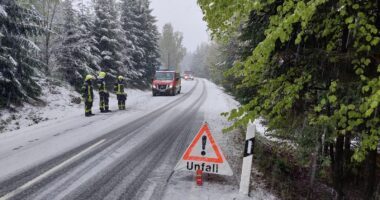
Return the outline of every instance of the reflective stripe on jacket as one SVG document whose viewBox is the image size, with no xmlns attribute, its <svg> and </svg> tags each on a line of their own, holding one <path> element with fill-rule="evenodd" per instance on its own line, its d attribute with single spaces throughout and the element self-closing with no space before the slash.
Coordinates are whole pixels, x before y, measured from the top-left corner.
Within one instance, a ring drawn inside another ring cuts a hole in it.
<svg viewBox="0 0 380 200">
<path fill-rule="evenodd" d="M 106 84 L 104 79 L 100 78 L 102 79 L 98 79 L 97 83 L 99 90 L 99 92 L 107 92 Z"/>
<path fill-rule="evenodd" d="M 94 98 L 93 89 L 92 84 L 91 86 L 91 81 L 90 83 L 86 81 L 83 85 L 82 88 L 82 97 L 83 97 L 85 101 L 90 102 L 92 102 Z"/>
<path fill-rule="evenodd" d="M 124 84 L 120 82 L 116 83 L 115 82 L 114 88 L 114 92 L 119 95 L 124 94 Z"/>
</svg>

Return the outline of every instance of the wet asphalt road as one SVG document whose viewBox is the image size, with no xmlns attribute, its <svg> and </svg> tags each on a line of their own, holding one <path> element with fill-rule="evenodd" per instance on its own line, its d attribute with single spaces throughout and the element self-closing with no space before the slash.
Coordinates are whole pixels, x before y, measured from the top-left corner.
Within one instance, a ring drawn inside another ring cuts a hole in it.
<svg viewBox="0 0 380 200">
<path fill-rule="evenodd" d="M 16 175 L 0 182 L 0 200 L 7 199 L 97 199 L 161 199 L 173 169 L 181 155 L 203 122 L 203 115 L 200 108 L 207 97 L 207 91 L 204 82 L 200 80 L 196 82 L 192 88 L 171 103 L 160 107 L 153 111 L 126 124 L 120 128 L 105 134 L 80 146 L 43 163 L 23 171 Z"/>
</svg>

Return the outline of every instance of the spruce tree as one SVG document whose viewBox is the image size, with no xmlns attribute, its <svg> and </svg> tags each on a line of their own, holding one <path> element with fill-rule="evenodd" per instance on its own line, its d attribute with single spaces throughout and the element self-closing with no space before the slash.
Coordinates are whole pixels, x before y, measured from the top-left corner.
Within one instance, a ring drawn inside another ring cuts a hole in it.
<svg viewBox="0 0 380 200">
<path fill-rule="evenodd" d="M 93 33 L 94 32 L 96 28 L 94 22 L 94 17 L 86 6 L 82 4 L 80 4 L 80 10 L 78 20 L 79 25 L 79 29 L 81 33 L 81 40 L 85 50 L 86 54 L 86 58 L 88 67 L 90 67 L 92 70 L 87 73 L 95 73 L 95 71 L 99 71 L 100 69 L 100 64 L 99 64 L 101 59 L 100 54 L 100 52 L 97 46 L 98 44 L 96 38 Z"/>
<path fill-rule="evenodd" d="M 99 49 L 101 58 L 100 63 L 100 69 L 108 73 L 108 77 L 113 79 L 119 74 L 121 74 L 125 71 L 123 67 L 123 53 L 126 42 L 123 36 L 123 32 L 120 26 L 120 22 L 118 19 L 118 14 L 115 8 L 115 0 L 96 0 L 95 3 L 95 26 L 94 35 L 97 42 L 97 48 Z"/>
<path fill-rule="evenodd" d="M 93 46 L 97 43 L 92 39 L 88 28 L 91 28 L 90 19 L 82 13 L 78 15 L 78 13 L 72 8 L 72 0 L 66 0 L 64 3 L 64 22 L 62 30 L 63 36 L 60 40 L 62 41 L 60 46 L 55 53 L 58 61 L 58 71 L 63 79 L 67 81 L 77 89 L 79 89 L 83 81 L 83 77 L 87 74 L 94 74 L 99 68 L 97 64 L 98 59 L 96 55 L 99 51 Z"/>
<path fill-rule="evenodd" d="M 145 75 L 145 60 L 144 62 L 145 53 L 141 46 L 142 42 L 142 38 L 144 34 L 142 25 L 143 17 L 139 4 L 136 0 L 123 0 L 122 5 L 121 18 L 122 28 L 125 34 L 125 36 L 128 42 L 127 53 L 130 58 L 129 63 L 127 74 L 129 79 L 133 80 L 133 83 L 137 84 L 141 84 L 142 77 Z"/>
<path fill-rule="evenodd" d="M 12 103 L 19 104 L 23 101 L 27 101 L 31 99 L 36 99 L 40 93 L 41 90 L 35 79 L 35 70 L 43 66 L 42 62 L 37 58 L 39 49 L 30 39 L 32 37 L 37 36 L 42 34 L 41 23 L 42 23 L 41 16 L 32 8 L 21 7 L 15 0 L 1 0 L 0 3 L 0 83 L 0 107 L 8 106 Z"/>
<path fill-rule="evenodd" d="M 145 71 L 146 76 L 145 76 L 148 81 L 152 78 L 155 72 L 156 66 L 157 68 L 160 64 L 159 59 L 160 58 L 158 41 L 159 41 L 159 33 L 156 24 L 156 20 L 154 16 L 152 14 L 152 9 L 150 9 L 150 4 L 148 0 L 146 0 L 143 4 L 142 10 L 143 12 L 143 27 L 145 31 L 144 37 L 143 38 L 142 47 L 144 50 L 145 54 L 146 72 Z"/>
<path fill-rule="evenodd" d="M 159 54 L 158 45 L 159 33 L 155 24 L 157 20 L 151 15 L 152 11 L 149 7 L 149 1 L 123 0 L 122 3 L 122 18 L 121 16 L 122 27 L 125 33 L 127 39 L 130 43 L 127 52 L 131 58 L 130 59 L 130 67 L 128 72 L 130 79 L 133 79 L 136 84 L 141 84 L 148 85 L 150 80 L 154 73 L 155 67 L 159 65 Z"/>
</svg>

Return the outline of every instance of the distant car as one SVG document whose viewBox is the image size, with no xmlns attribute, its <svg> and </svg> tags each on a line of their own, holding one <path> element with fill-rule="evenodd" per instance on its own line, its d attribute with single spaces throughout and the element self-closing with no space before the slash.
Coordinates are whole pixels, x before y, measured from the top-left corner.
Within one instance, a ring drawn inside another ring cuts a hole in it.
<svg viewBox="0 0 380 200">
<path fill-rule="evenodd" d="M 181 90 L 181 83 L 180 74 L 174 71 L 156 71 L 156 73 L 152 82 L 152 94 L 153 96 L 162 95 L 168 95 L 175 96 L 176 94 L 180 94 Z"/>
<path fill-rule="evenodd" d="M 184 76 L 183 76 L 185 80 L 194 80 L 193 72 L 191 71 L 185 71 L 184 74 Z"/>
</svg>

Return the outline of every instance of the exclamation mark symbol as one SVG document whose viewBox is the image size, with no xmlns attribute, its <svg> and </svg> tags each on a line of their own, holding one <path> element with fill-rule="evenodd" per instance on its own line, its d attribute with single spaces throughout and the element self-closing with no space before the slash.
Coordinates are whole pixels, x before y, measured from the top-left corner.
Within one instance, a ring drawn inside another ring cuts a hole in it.
<svg viewBox="0 0 380 200">
<path fill-rule="evenodd" d="M 205 135 L 203 136 L 202 137 L 202 150 L 201 155 L 204 156 L 206 155 L 206 151 L 205 151 L 207 139 L 207 136 Z"/>
</svg>

